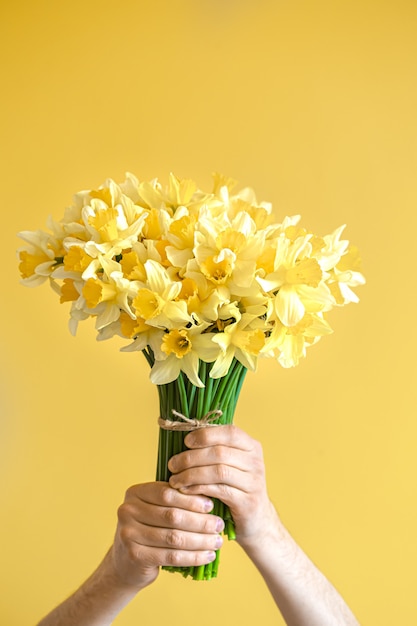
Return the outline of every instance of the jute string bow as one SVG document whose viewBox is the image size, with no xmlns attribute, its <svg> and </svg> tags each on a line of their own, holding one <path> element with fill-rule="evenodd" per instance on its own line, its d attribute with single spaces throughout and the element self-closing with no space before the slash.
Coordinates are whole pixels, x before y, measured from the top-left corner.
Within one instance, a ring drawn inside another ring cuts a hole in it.
<svg viewBox="0 0 417 626">
<path fill-rule="evenodd" d="M 223 413 L 220 409 L 212 410 L 207 413 L 200 419 L 194 418 L 190 418 L 177 411 L 172 408 L 172 415 L 178 419 L 176 420 L 169 420 L 159 417 L 158 422 L 159 426 L 164 430 L 179 431 L 191 431 L 208 427 L 217 426 L 220 425 L 212 422 L 221 417 Z"/>
</svg>

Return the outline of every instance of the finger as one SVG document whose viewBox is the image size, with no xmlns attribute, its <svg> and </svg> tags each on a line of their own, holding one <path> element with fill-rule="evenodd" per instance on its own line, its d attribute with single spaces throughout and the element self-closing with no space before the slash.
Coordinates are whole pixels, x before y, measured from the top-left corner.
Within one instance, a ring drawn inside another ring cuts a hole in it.
<svg viewBox="0 0 417 626">
<path fill-rule="evenodd" d="M 204 565 L 214 561 L 216 557 L 216 552 L 212 550 L 193 551 L 162 548 L 153 548 L 138 545 L 136 548 L 132 547 L 132 559 L 142 563 L 157 567 L 162 566 L 186 567 Z"/>
<path fill-rule="evenodd" d="M 188 448 L 199 448 L 216 445 L 224 445 L 241 449 L 242 450 L 252 450 L 256 442 L 244 431 L 234 425 L 224 425 L 213 427 L 196 429 L 185 437 L 185 442 Z"/>
<path fill-rule="evenodd" d="M 217 498 L 230 507 L 235 516 L 235 503 L 236 503 L 242 500 L 242 496 L 243 490 L 226 484 L 214 483 L 209 483 L 207 484 L 197 484 L 181 487 L 181 489 L 188 494 L 203 494 L 213 498 Z"/>
<path fill-rule="evenodd" d="M 127 500 L 118 508 L 118 518 L 121 525 L 127 527 L 131 526 L 133 520 L 135 527 L 142 526 L 169 529 L 185 530 L 202 534 L 214 534 L 220 532 L 223 528 L 223 521 L 221 518 L 211 514 L 191 511 L 185 509 L 173 507 L 167 507 L 148 503 L 140 500 L 137 501 Z M 177 493 L 185 499 L 194 499 L 196 495 L 189 495 Z"/>
<path fill-rule="evenodd" d="M 123 532 L 123 540 L 127 543 L 131 542 L 142 546 L 146 546 L 156 548 L 161 548 L 186 551 L 210 551 L 219 549 L 223 542 L 222 536 L 216 533 L 212 534 L 207 534 L 191 532 L 174 528 L 161 528 L 138 523 L 134 528 L 130 527 Z"/>
<path fill-rule="evenodd" d="M 129 488 L 126 493 L 125 502 L 132 501 L 136 506 L 139 502 L 168 507 L 172 507 L 200 513 L 206 513 L 212 510 L 213 504 L 211 500 L 202 496 L 192 497 L 180 493 L 171 487 L 168 483 L 160 481 L 135 485 Z"/>
<path fill-rule="evenodd" d="M 190 495 L 190 491 L 185 492 L 184 487 L 188 487 L 196 485 L 208 485 L 213 484 L 226 485 L 247 493 L 253 492 L 253 483 L 252 474 L 228 465 L 221 464 L 198 467 L 192 467 L 170 477 L 170 483 L 173 488 L 180 490 L 186 495 Z M 198 493 L 208 495 L 205 491 L 193 491 L 194 494 Z"/>
<path fill-rule="evenodd" d="M 169 460 L 168 467 L 172 473 L 177 473 L 189 468 L 194 467 L 223 464 L 234 467 L 243 471 L 249 471 L 253 468 L 252 455 L 250 452 L 240 449 L 224 445 L 212 445 L 212 446 L 184 451 L 174 456 Z"/>
</svg>

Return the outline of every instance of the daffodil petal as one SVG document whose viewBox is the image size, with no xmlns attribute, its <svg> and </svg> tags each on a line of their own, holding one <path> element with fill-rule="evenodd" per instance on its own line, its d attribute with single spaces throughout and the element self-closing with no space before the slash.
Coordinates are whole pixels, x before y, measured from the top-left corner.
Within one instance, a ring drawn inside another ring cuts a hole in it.
<svg viewBox="0 0 417 626">
<path fill-rule="evenodd" d="M 163 294 L 165 290 L 169 285 L 171 281 L 168 276 L 166 271 L 160 263 L 149 258 L 144 264 L 147 274 L 148 281 L 150 290 L 160 294 Z"/>
<path fill-rule="evenodd" d="M 210 377 L 215 378 L 219 378 L 225 376 L 229 370 L 229 369 L 234 357 L 234 350 L 231 346 L 226 352 L 217 358 L 210 372 Z"/>
<path fill-rule="evenodd" d="M 180 361 L 181 361 L 180 365 L 181 369 L 187 376 L 191 383 L 197 387 L 204 387 L 204 383 L 202 382 L 198 375 L 199 361 L 199 357 L 196 352 L 192 351 L 184 356 Z"/>
<path fill-rule="evenodd" d="M 150 378 L 151 382 L 157 385 L 167 384 L 177 379 L 181 370 L 181 360 L 177 358 L 173 353 L 164 360 L 156 360 L 150 372 Z"/>
<path fill-rule="evenodd" d="M 275 310 L 277 315 L 282 323 L 283 324 L 288 327 L 295 326 L 303 317 L 305 312 L 305 308 L 295 288 L 283 286 L 279 291 L 275 299 Z"/>
</svg>

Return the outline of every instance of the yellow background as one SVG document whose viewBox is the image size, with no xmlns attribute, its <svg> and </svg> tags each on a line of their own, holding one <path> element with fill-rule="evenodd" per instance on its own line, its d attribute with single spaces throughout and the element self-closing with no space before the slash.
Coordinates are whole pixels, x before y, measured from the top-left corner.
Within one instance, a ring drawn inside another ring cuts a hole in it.
<svg viewBox="0 0 417 626">
<path fill-rule="evenodd" d="M 169 172 L 196 179 L 203 189 L 211 185 L 211 171 L 218 170 L 254 187 L 259 199 L 272 201 L 277 219 L 300 212 L 305 226 L 322 235 L 347 222 L 346 236 L 360 247 L 368 284 L 358 291 L 362 303 L 332 312 L 333 335 L 322 340 L 296 370 L 284 370 L 269 360 L 247 377 L 235 422 L 263 442 L 271 495 L 289 529 L 301 545 L 340 590 L 362 623 L 371 626 L 411 625 L 417 623 L 416 564 L 417 555 L 416 444 L 416 327 L 417 3 L 413 0 L 264 0 L 80 1 L 3 0 L 0 7 L 1 85 L 1 375 L 0 472 L 1 478 L 0 623 L 9 626 L 31 625 L 82 582 L 96 566 L 113 538 L 117 507 L 130 484 L 153 479 L 157 441 L 157 399 L 142 355 L 120 353 L 118 340 L 97 344 L 92 323 L 82 324 L 76 340 L 67 331 L 68 309 L 46 285 L 33 291 L 20 286 L 15 257 L 18 230 L 44 228 L 49 213 L 59 220 L 75 191 L 100 185 L 108 176 L 120 182 L 128 169 L 144 180 L 157 176 L 165 182 Z M 183 626 L 237 623 L 283 624 L 257 572 L 234 544 L 225 544 L 219 580 L 201 584 L 164 573 L 115 620 L 119 626 L 167 623 L 172 617 Z"/>
</svg>

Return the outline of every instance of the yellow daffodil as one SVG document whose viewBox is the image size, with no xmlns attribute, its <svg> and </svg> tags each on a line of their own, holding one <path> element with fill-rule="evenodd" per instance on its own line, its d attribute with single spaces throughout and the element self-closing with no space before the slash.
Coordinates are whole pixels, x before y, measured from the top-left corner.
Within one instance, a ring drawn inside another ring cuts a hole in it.
<svg viewBox="0 0 417 626">
<path fill-rule="evenodd" d="M 123 312 L 121 312 L 120 318 L 111 325 L 100 330 L 98 338 L 102 340 L 107 339 L 115 334 L 133 339 L 132 343 L 122 347 L 120 351 L 129 352 L 142 351 L 149 348 L 151 349 L 156 358 L 165 358 L 165 354 L 161 351 L 162 342 L 165 332 L 163 329 L 156 328 L 147 324 L 146 321 L 140 318 L 133 320 Z"/>
<path fill-rule="evenodd" d="M 258 276 L 257 280 L 266 293 L 270 293 L 273 300 L 275 312 L 281 323 L 287 327 L 295 326 L 303 317 L 306 311 L 316 311 L 325 310 L 334 304 L 334 299 L 325 281 L 325 276 L 317 260 L 310 256 L 312 249 L 310 241 L 311 235 L 303 235 L 292 241 L 284 235 L 280 235 L 276 241 L 276 250 L 274 264 L 274 271 L 263 278 Z"/>
<path fill-rule="evenodd" d="M 61 260 L 63 253 L 61 242 L 53 235 L 40 230 L 36 231 L 21 231 L 18 236 L 26 242 L 27 247 L 18 251 L 19 262 L 19 268 L 23 285 L 28 286 L 37 286 L 43 283 L 50 277 L 57 263 L 57 259 Z"/>
<path fill-rule="evenodd" d="M 182 288 L 178 298 L 184 298 L 187 304 L 187 309 L 190 314 L 195 314 L 202 319 L 208 322 L 213 322 L 217 320 L 219 308 L 224 304 L 230 301 L 230 291 L 225 287 L 220 285 L 216 286 L 203 275 L 198 269 L 197 264 L 187 263 L 189 269 L 186 273 L 181 285 L 187 285 L 185 289 Z"/>
<path fill-rule="evenodd" d="M 93 316 L 100 341 L 116 335 L 133 340 L 124 350 L 151 350 L 152 380 L 158 384 L 173 380 L 182 372 L 197 386 L 202 386 L 198 363 L 212 363 L 211 376 L 225 376 L 231 364 L 238 361 L 248 369 L 255 369 L 259 356 L 275 356 L 284 368 L 296 365 L 310 346 L 332 330 L 323 316 L 333 307 L 359 301 L 353 289 L 365 282 L 356 248 L 343 238 L 344 225 L 323 236 L 314 235 L 301 225 L 299 215 L 287 216 L 280 222 L 273 222 L 271 203 L 258 201 L 253 190 L 247 187 L 235 193 L 236 180 L 215 173 L 212 192 L 202 192 L 194 181 L 170 175 L 166 186 L 157 180 L 141 181 L 128 172 L 122 184 L 108 179 L 99 187 L 77 193 L 61 221 L 47 220 L 48 231 L 23 231 L 20 235 L 26 246 L 19 251 L 19 267 L 23 283 L 32 286 L 48 280 L 62 302 L 70 302 L 70 331 L 75 334 L 79 322 Z"/>
<path fill-rule="evenodd" d="M 80 243 L 91 256 L 96 256 L 93 251 L 110 257 L 117 255 L 130 248 L 140 237 L 146 221 L 147 212 L 135 207 L 130 199 L 124 197 L 123 202 L 113 207 L 108 207 L 101 199 L 93 198 L 89 204 L 82 208 L 82 220 L 91 238 L 85 243 Z"/>
<path fill-rule="evenodd" d="M 191 324 L 189 328 L 176 328 L 163 335 L 161 349 L 165 356 L 160 359 L 156 359 L 150 374 L 150 378 L 153 383 L 159 385 L 166 384 L 178 378 L 180 372 L 184 372 L 193 385 L 197 387 L 205 387 L 198 374 L 199 364 L 200 359 L 209 363 L 214 361 L 219 353 L 219 348 L 213 340 L 213 335 L 209 333 L 204 333 L 204 326 L 201 327 L 195 324 Z"/>
<path fill-rule="evenodd" d="M 187 306 L 184 300 L 177 300 L 181 290 L 181 283 L 170 278 L 168 273 L 164 267 L 159 263 L 152 260 L 147 260 L 144 265 L 147 275 L 147 279 L 145 285 L 139 288 L 133 302 L 133 308 L 141 318 L 143 318 L 149 325 L 164 328 L 171 328 L 175 325 L 180 325 L 189 323 L 192 319 L 187 310 Z"/>
<path fill-rule="evenodd" d="M 333 332 L 329 324 L 323 317 L 321 313 L 306 313 L 300 321 L 295 325 L 289 328 L 284 326 L 278 321 L 276 322 L 272 332 L 266 341 L 263 353 L 268 354 L 277 355 L 278 362 L 285 368 L 297 366 L 301 358 L 305 357 L 307 348 L 317 342 L 322 336 L 330 334 Z"/>
<path fill-rule="evenodd" d="M 213 335 L 213 342 L 219 345 L 221 351 L 212 368 L 210 374 L 213 378 L 217 378 L 225 376 L 234 358 L 240 362 L 247 368 L 251 370 L 256 370 L 257 359 L 265 345 L 265 322 L 246 313 L 241 316 L 233 319 L 232 323 L 225 325 L 223 331 Z"/>
<path fill-rule="evenodd" d="M 86 281 L 82 290 L 83 301 L 85 304 L 85 309 L 96 316 L 96 327 L 98 330 L 110 324 L 119 318 L 121 310 L 126 312 L 133 320 L 136 317 L 132 307 L 132 302 L 137 295 L 139 289 L 141 284 L 137 281 L 130 281 L 124 277 L 119 263 L 101 257 L 100 262 L 103 269 L 102 277 L 90 278 Z"/>
<path fill-rule="evenodd" d="M 215 285 L 222 285 L 232 283 L 235 293 L 251 286 L 255 278 L 257 258 L 263 250 L 264 237 L 262 232 L 256 232 L 256 225 L 247 213 L 241 212 L 231 222 L 226 214 L 219 216 L 213 216 L 209 211 L 201 209 L 195 237 L 196 244 L 193 251 L 201 272 Z"/>
<path fill-rule="evenodd" d="M 351 287 L 356 287 L 365 284 L 365 279 L 360 271 L 361 263 L 358 249 L 354 246 L 350 246 L 335 267 L 331 270 L 328 282 L 331 292 L 335 299 L 337 305 L 344 305 L 350 302 L 359 302 L 358 296 L 352 291 Z"/>
</svg>

